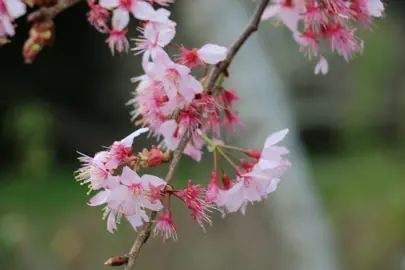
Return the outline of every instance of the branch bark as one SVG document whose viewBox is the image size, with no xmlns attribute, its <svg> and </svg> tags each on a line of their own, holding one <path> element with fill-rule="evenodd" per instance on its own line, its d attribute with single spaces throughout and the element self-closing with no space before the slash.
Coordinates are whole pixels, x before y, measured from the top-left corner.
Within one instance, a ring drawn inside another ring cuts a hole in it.
<svg viewBox="0 0 405 270">
<path fill-rule="evenodd" d="M 242 46 L 254 32 L 258 30 L 261 17 L 265 9 L 269 2 L 269 0 L 261 0 L 258 4 L 252 16 L 250 21 L 236 41 L 232 44 L 228 51 L 226 60 L 223 61 L 216 66 L 211 73 L 207 81 L 207 88 L 209 92 L 212 92 L 215 88 L 217 82 L 220 75 L 225 72 Z M 157 211 L 152 211 L 149 215 L 149 222 L 144 224 L 135 241 L 130 251 L 126 256 L 128 260 L 125 267 L 126 270 L 131 270 L 137 257 L 138 257 L 142 246 L 146 243 L 150 236 L 153 223 L 157 215 Z M 174 152 L 173 157 L 169 166 L 169 170 L 165 178 L 165 182 L 169 183 L 173 180 L 175 173 L 186 146 L 190 140 L 190 133 L 186 132 L 183 136 L 177 148 Z"/>
<path fill-rule="evenodd" d="M 53 20 L 53 18 L 66 9 L 80 2 L 82 0 L 59 0 L 56 4 L 49 7 L 42 7 L 39 9 L 33 12 L 27 17 L 27 21 L 31 22 L 40 21 L 48 21 Z"/>
</svg>

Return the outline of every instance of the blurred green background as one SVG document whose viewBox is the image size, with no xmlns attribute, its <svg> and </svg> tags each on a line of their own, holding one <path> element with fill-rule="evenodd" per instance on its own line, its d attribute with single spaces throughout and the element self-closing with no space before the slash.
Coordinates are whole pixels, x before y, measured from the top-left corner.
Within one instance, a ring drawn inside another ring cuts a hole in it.
<svg viewBox="0 0 405 270">
<path fill-rule="evenodd" d="M 138 69 L 140 59 L 129 56 L 111 57 L 102 36 L 88 26 L 84 14 L 88 8 L 82 5 L 60 15 L 56 21 L 57 40 L 54 48 L 47 48 L 32 65 L 24 65 L 20 51 L 28 29 L 22 21 L 19 25 L 18 34 L 12 44 L 0 49 L 1 66 L 0 133 L 1 156 L 0 161 L 0 269 L 101 269 L 103 261 L 113 255 L 124 254 L 131 245 L 134 234 L 127 223 L 122 223 L 116 236 L 108 233 L 101 218 L 101 209 L 86 207 L 86 188 L 74 182 L 73 173 L 78 167 L 76 150 L 91 154 L 125 136 L 134 128 L 129 119 L 130 108 L 124 106 L 133 87 L 128 78 L 141 73 Z M 302 62 L 302 70 L 283 74 L 296 112 L 300 139 L 309 155 L 314 180 L 334 233 L 342 269 L 354 270 L 405 269 L 399 264 L 405 252 L 405 167 L 403 163 L 405 156 L 405 90 L 405 57 L 404 50 L 405 38 L 404 3 L 399 1 L 388 4 L 387 18 L 377 21 L 373 31 L 360 31 L 366 45 L 364 55 L 355 59 L 348 65 L 341 60 L 332 58 L 329 76 L 321 77 L 312 75 L 312 63 Z M 191 161 L 185 161 L 177 177 L 185 182 L 189 176 Z M 187 258 L 187 245 L 169 243 L 163 247 L 168 250 L 177 244 Z M 274 56 L 275 65 L 287 65 L 285 60 Z M 202 170 L 197 173 L 202 181 L 209 176 Z M 303 58 L 300 54 L 292 51 L 289 58 Z M 160 244 L 160 239 L 153 239 L 152 247 Z M 147 146 L 146 141 L 140 141 L 138 147 Z M 273 49 L 284 45 L 275 43 Z"/>
</svg>

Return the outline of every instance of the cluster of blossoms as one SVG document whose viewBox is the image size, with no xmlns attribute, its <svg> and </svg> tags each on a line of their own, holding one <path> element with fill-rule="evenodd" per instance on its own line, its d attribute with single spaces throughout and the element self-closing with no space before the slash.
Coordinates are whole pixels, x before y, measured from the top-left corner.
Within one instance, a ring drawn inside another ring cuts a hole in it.
<svg viewBox="0 0 405 270">
<path fill-rule="evenodd" d="M 143 21 L 143 27 L 139 28 L 145 37 L 145 46 L 153 47 L 157 47 L 166 46 L 175 35 L 175 23 L 169 19 L 171 12 L 164 8 L 154 9 L 153 4 L 155 3 L 162 6 L 165 6 L 174 1 L 168 0 L 145 1 L 141 0 L 99 0 L 97 4 L 95 0 L 88 0 L 90 11 L 87 16 L 89 21 L 100 33 L 109 33 L 107 41 L 113 55 L 114 51 L 123 52 L 128 52 L 129 47 L 129 43 L 126 36 L 130 19 L 130 15 L 139 20 Z M 107 25 L 109 21 L 111 26 Z"/>
<path fill-rule="evenodd" d="M 162 235 L 164 239 L 171 238 L 178 239 L 170 202 L 172 197 L 181 200 L 190 211 L 193 218 L 204 230 L 204 224 L 211 224 L 210 214 L 214 210 L 219 210 L 224 214 L 239 211 L 245 212 L 247 204 L 261 201 L 276 189 L 282 175 L 291 164 L 282 155 L 289 153 L 285 147 L 274 146 L 285 137 L 289 130 L 283 130 L 268 137 L 262 150 L 247 150 L 225 145 L 221 138 L 235 132 L 243 125 L 232 105 L 239 99 L 235 89 L 227 90 L 222 86 L 223 74 L 217 87 L 211 90 L 204 87 L 210 67 L 226 59 L 227 48 L 213 44 L 207 44 L 199 48 L 188 49 L 173 43 L 176 23 L 169 19 L 170 12 L 163 8 L 155 10 L 151 4 L 144 1 L 112 0 L 101 0 L 99 4 L 91 3 L 92 10 L 89 16 L 96 27 L 102 31 L 110 32 L 109 42 L 112 50 L 124 50 L 128 46 L 125 35 L 130 12 L 134 17 L 145 21 L 139 29 L 141 36 L 135 39 L 134 51 L 138 54 L 142 54 L 142 66 L 145 74 L 132 79 L 139 84 L 128 104 L 134 106 L 133 118 L 138 125 L 148 126 L 140 129 L 91 158 L 87 156 L 79 157 L 84 166 L 77 171 L 76 178 L 84 183 L 89 183 L 90 191 L 95 190 L 100 191 L 89 201 L 91 206 L 106 205 L 104 209 L 108 230 L 112 232 L 116 229 L 116 224 L 124 214 L 135 229 L 149 220 L 146 211 L 162 211 L 154 227 L 154 234 Z M 198 162 L 202 157 L 203 147 L 206 146 L 214 156 L 214 167 L 207 187 L 195 185 L 190 179 L 185 189 L 177 189 L 158 177 L 145 174 L 139 177 L 138 172 L 145 167 L 156 167 L 170 160 L 172 151 L 178 147 L 181 139 L 186 133 L 191 135 L 183 153 Z M 137 154 L 132 152 L 133 139 L 145 131 L 161 140 L 158 146 Z M 113 9 L 112 30 L 108 30 L 105 21 L 94 13 L 108 15 L 104 8 Z M 166 45 L 174 47 L 179 51 L 172 60 L 165 50 Z M 191 74 L 198 69 L 202 69 L 203 76 L 199 81 Z M 226 173 L 222 162 L 228 162 L 233 170 L 233 174 Z M 168 1 L 155 2 L 166 5 Z"/>
<path fill-rule="evenodd" d="M 139 175 L 140 169 L 158 166 L 170 160 L 171 155 L 160 148 L 153 146 L 151 150 L 144 149 L 141 153 L 133 153 L 132 148 L 133 140 L 142 133 L 149 132 L 149 128 L 141 128 L 120 141 L 116 141 L 104 151 L 98 152 L 92 157 L 82 155 L 79 159 L 83 164 L 82 168 L 76 171 L 76 179 L 89 187 L 89 193 L 93 191 L 98 192 L 89 201 L 90 206 L 104 205 L 104 218 L 107 218 L 107 230 L 113 232 L 117 229 L 116 225 L 124 215 L 135 230 L 145 222 L 150 221 L 146 211 L 163 211 L 156 223 L 153 233 L 162 235 L 164 239 L 172 238 L 178 239 L 170 205 L 171 197 L 180 199 L 191 212 L 191 216 L 204 229 L 205 222 L 211 225 L 210 213 L 215 209 L 220 210 L 223 214 L 235 212 L 239 210 L 244 214 L 248 203 L 260 202 L 276 189 L 282 175 L 290 165 L 289 161 L 282 156 L 288 153 L 288 149 L 275 145 L 286 136 L 288 130 L 283 130 L 269 136 L 266 141 L 263 150 L 247 150 L 225 145 L 219 140 L 211 140 L 198 129 L 196 133 L 209 145 L 209 149 L 214 152 L 214 169 L 211 174 L 211 178 L 206 188 L 194 184 L 189 179 L 188 186 L 184 189 L 175 189 L 159 177 L 147 174 Z M 222 166 L 221 157 L 234 168 L 235 175 L 233 179 L 226 174 Z M 238 158 L 229 151 L 236 151 L 246 156 L 249 160 Z M 166 199 L 167 204 L 163 204 Z"/>
<path fill-rule="evenodd" d="M 368 27 L 373 23 L 373 17 L 382 17 L 384 10 L 383 3 L 379 0 L 276 0 L 274 4 L 268 6 L 262 16 L 262 20 L 266 20 L 270 18 L 275 17 L 283 23 L 293 33 L 293 37 L 300 46 L 300 50 L 310 59 L 312 56 L 320 58 L 315 68 L 315 74 L 321 73 L 326 74 L 328 71 L 328 63 L 322 52 L 320 47 L 322 40 L 326 47 L 343 57 L 346 61 L 350 60 L 354 54 L 362 52 L 364 47 L 363 41 L 355 35 L 357 29 L 352 25 L 357 24 Z"/>
<path fill-rule="evenodd" d="M 22 1 L 18 0 L 0 0 L 0 40 L 4 40 L 4 43 L 7 39 L 7 37 L 11 37 L 15 35 L 15 19 L 20 17 L 26 13 L 26 5 Z"/>
<path fill-rule="evenodd" d="M 356 36 L 356 26 L 371 27 L 374 17 L 382 17 L 384 10 L 384 6 L 381 0 L 274 0 L 263 12 L 262 20 L 275 18 L 286 26 L 292 33 L 302 52 L 309 58 L 316 57 L 318 61 L 315 67 L 315 74 L 328 72 L 328 62 L 324 55 L 329 51 L 335 52 L 348 62 L 356 53 L 362 53 L 364 46 L 363 41 Z M 134 48 L 135 54 L 144 53 L 144 67 L 148 65 L 148 57 L 154 58 L 166 46 L 171 44 L 176 32 L 176 23 L 169 19 L 171 13 L 165 8 L 175 0 L 87 0 L 90 10 L 87 15 L 89 22 L 100 32 L 108 35 L 107 41 L 113 55 L 116 51 L 121 53 L 128 52 L 130 46 L 127 38 L 128 26 L 131 16 L 140 21 L 138 29 L 143 36 L 135 40 L 138 45 Z M 57 5 L 59 0 L 0 0 L 0 45 L 7 42 L 7 38 L 14 35 L 15 19 L 26 13 L 26 3 L 30 5 L 48 6 Z M 23 54 L 26 62 L 30 64 L 44 46 L 52 44 L 54 33 L 52 17 L 46 18 L 40 13 L 28 20 L 34 22 L 29 38 L 24 46 Z M 220 47 L 209 44 L 198 50 L 194 49 L 190 51 L 181 47 L 182 59 L 177 59 L 177 62 L 190 68 L 207 64 L 216 64 L 223 54 Z M 68 0 L 76 3 L 81 0 Z M 153 69 L 147 75 L 153 75 Z M 180 70 L 186 74 L 188 70 Z M 194 91 L 201 91 L 196 87 Z"/>
</svg>

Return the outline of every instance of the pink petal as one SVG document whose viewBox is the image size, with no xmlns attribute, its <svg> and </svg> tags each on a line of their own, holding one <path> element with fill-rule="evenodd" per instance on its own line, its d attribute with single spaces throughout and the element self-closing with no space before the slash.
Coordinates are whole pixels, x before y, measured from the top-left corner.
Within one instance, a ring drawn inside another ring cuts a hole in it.
<svg viewBox="0 0 405 270">
<path fill-rule="evenodd" d="M 227 48 L 225 47 L 213 44 L 207 44 L 198 50 L 198 55 L 200 59 L 209 64 L 216 64 L 221 61 L 223 61 L 226 57 L 227 52 Z"/>
</svg>

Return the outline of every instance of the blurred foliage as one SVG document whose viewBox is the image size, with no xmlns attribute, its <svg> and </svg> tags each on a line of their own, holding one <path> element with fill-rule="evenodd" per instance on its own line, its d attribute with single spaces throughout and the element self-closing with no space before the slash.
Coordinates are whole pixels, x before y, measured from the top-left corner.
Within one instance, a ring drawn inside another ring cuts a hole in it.
<svg viewBox="0 0 405 270">
<path fill-rule="evenodd" d="M 53 141 L 50 135 L 53 123 L 53 118 L 47 109 L 43 104 L 33 103 L 29 103 L 16 106 L 7 114 L 4 129 L 13 140 L 15 143 L 15 148 L 19 172 L 33 177 L 42 177 L 48 172 L 52 164 L 53 158 Z"/>
</svg>

